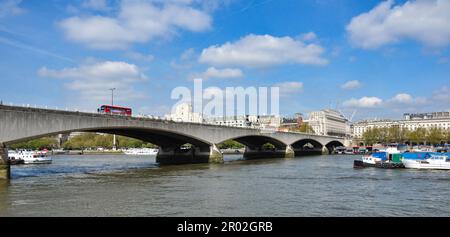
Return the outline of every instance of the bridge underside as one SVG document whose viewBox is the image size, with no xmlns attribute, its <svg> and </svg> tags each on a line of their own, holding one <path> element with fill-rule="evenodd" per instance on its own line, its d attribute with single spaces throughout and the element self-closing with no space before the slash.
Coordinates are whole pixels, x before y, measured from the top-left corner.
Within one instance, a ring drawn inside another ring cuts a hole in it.
<svg viewBox="0 0 450 237">
<path fill-rule="evenodd" d="M 215 145 L 192 137 L 160 130 L 139 129 L 133 128 L 116 128 L 114 129 L 101 129 L 91 130 L 92 132 L 96 132 L 120 135 L 134 138 L 157 145 L 160 147 L 157 155 L 156 160 L 160 165 L 179 164 L 208 163 L 223 163 L 223 157 Z M 190 144 L 190 147 L 181 147 L 186 144 Z"/>
<path fill-rule="evenodd" d="M 245 145 L 245 149 L 244 156 L 245 159 L 252 159 L 273 158 L 293 158 L 294 154 L 288 145 L 287 145 L 282 142 L 270 137 L 262 136 L 246 136 L 244 137 L 236 138 L 232 140 L 234 140 L 244 145 Z"/>
</svg>

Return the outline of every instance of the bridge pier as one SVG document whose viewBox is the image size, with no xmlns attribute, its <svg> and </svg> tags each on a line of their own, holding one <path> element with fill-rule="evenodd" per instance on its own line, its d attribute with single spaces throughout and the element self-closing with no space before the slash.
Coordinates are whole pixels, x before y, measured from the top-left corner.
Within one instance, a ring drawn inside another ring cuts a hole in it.
<svg viewBox="0 0 450 237">
<path fill-rule="evenodd" d="M 164 147 L 160 148 L 158 153 L 156 157 L 156 162 L 161 165 L 184 164 L 207 163 L 223 163 L 223 156 L 219 149 L 214 144 L 209 147 L 193 147 L 189 149 L 184 150 L 177 147 Z"/>
<path fill-rule="evenodd" d="M 294 158 L 295 156 L 294 150 L 293 150 L 291 146 L 287 146 L 284 148 L 276 148 L 273 150 L 264 150 L 258 147 L 259 148 L 253 148 L 246 146 L 244 154 L 243 153 L 244 158 L 249 160 L 252 159 L 274 158 Z"/>
<path fill-rule="evenodd" d="M 10 179 L 10 166 L 8 158 L 8 152 L 7 148 L 0 144 L 0 180 L 5 180 Z"/>
</svg>

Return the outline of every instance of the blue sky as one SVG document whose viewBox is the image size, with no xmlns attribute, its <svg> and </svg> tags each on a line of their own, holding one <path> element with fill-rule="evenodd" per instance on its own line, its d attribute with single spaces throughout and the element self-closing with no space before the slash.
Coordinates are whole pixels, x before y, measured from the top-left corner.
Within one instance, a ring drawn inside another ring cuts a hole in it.
<svg viewBox="0 0 450 237">
<path fill-rule="evenodd" d="M 80 0 L 76 1 L 0 0 L 0 98 L 4 103 L 25 104 L 63 108 L 94 110 L 101 104 L 110 103 L 109 88 L 116 87 L 116 104 L 133 107 L 136 112 L 159 115 L 167 114 L 176 101 L 170 99 L 171 90 L 178 86 L 193 87 L 192 78 L 204 78 L 204 87 L 251 86 L 279 86 L 281 94 L 280 114 L 288 116 L 298 112 L 304 113 L 329 107 L 338 109 L 349 115 L 356 111 L 355 120 L 367 118 L 399 118 L 405 112 L 419 112 L 449 110 L 450 94 L 450 0 L 392 1 L 324 0 L 219 0 L 215 1 L 197 0 L 140 1 L 136 0 Z"/>
</svg>

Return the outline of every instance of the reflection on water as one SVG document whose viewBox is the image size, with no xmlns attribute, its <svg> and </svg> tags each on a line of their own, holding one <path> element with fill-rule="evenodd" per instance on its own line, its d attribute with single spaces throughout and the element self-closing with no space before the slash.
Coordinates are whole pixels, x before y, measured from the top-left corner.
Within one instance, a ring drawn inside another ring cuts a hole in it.
<svg viewBox="0 0 450 237">
<path fill-rule="evenodd" d="M 57 156 L 51 165 L 21 166 L 13 166 L 12 171 L 13 179 L 8 182 L 0 182 L 0 216 L 450 216 L 450 171 L 388 170 L 371 168 L 363 169 L 352 169 L 352 163 L 355 156 L 319 156 L 290 159 L 269 159 L 245 161 L 238 155 L 225 156 L 225 164 L 201 164 L 157 167 L 154 157 L 148 156 L 104 155 L 100 156 Z"/>
</svg>

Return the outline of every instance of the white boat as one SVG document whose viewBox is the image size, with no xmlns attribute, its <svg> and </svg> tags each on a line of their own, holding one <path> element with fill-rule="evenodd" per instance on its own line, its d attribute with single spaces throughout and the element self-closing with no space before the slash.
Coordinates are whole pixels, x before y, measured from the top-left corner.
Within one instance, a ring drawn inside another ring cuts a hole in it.
<svg viewBox="0 0 450 237">
<path fill-rule="evenodd" d="M 382 151 L 378 152 L 368 155 L 363 156 L 362 159 L 363 162 L 369 164 L 373 164 L 373 165 L 379 162 L 386 161 L 384 160 L 390 161 L 392 160 L 392 156 L 395 154 L 400 154 L 401 152 L 395 147 L 388 147 Z"/>
<path fill-rule="evenodd" d="M 367 164 L 374 165 L 377 163 L 382 161 L 382 159 L 374 156 L 372 155 L 362 156 L 362 161 Z"/>
<path fill-rule="evenodd" d="M 24 150 L 20 150 L 18 151 L 9 151 L 8 154 L 8 158 L 11 160 L 23 160 L 25 165 L 26 164 L 48 164 L 52 163 L 52 158 L 45 155 L 47 154 L 43 152 L 37 152 Z"/>
<path fill-rule="evenodd" d="M 124 150 L 122 151 L 127 155 L 156 155 L 158 153 L 158 149 L 154 148 L 134 148 L 130 149 Z"/>
<path fill-rule="evenodd" d="M 405 168 L 420 169 L 435 169 L 446 170 L 450 170 L 450 157 L 449 157 L 445 155 L 431 155 L 430 157 L 424 160 L 412 159 L 403 159 L 402 162 L 404 164 Z"/>
</svg>

